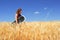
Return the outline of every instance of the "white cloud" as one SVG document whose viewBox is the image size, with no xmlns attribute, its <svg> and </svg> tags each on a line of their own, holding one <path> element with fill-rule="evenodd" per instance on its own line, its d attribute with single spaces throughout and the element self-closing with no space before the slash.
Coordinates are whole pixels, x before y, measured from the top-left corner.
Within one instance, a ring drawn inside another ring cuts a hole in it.
<svg viewBox="0 0 60 40">
<path fill-rule="evenodd" d="M 48 12 L 46 16 L 49 16 L 51 14 L 49 13 Z"/>
<path fill-rule="evenodd" d="M 46 18 L 47 20 L 50 15 L 49 11 L 48 13 L 47 13 L 45 18 Z"/>
<path fill-rule="evenodd" d="M 47 10 L 47 8 L 44 8 L 44 10 Z"/>
<path fill-rule="evenodd" d="M 39 11 L 35 11 L 34 14 L 39 14 L 40 12 Z"/>
<path fill-rule="evenodd" d="M 47 17 L 50 16 L 53 11 L 54 10 L 52 10 L 48 11 L 48 13 L 46 15 Z"/>
</svg>

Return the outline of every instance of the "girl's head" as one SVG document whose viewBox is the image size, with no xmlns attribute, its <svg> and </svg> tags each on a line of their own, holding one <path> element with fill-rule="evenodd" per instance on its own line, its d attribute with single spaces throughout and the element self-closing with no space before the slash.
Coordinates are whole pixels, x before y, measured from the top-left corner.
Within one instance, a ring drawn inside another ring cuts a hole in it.
<svg viewBox="0 0 60 40">
<path fill-rule="evenodd" d="M 23 9 L 19 8 L 16 13 L 19 14 L 21 14 L 22 10 Z"/>
</svg>

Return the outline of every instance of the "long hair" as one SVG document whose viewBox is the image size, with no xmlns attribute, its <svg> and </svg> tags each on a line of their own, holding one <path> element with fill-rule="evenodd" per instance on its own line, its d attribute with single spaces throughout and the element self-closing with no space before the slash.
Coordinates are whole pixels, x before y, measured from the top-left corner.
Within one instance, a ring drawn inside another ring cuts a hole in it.
<svg viewBox="0 0 60 40">
<path fill-rule="evenodd" d="M 19 12 L 23 10 L 20 8 L 16 11 L 16 15 L 17 14 L 21 13 Z"/>
</svg>

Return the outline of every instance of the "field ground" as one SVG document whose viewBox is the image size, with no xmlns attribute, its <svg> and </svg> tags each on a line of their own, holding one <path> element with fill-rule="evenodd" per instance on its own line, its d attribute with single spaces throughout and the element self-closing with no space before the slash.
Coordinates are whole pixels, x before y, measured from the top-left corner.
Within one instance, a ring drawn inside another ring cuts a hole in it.
<svg viewBox="0 0 60 40">
<path fill-rule="evenodd" d="M 9 23 L 7 22 L 0 22 L 0 40 L 60 40 L 60 22 L 24 22 L 18 25 Z"/>
</svg>

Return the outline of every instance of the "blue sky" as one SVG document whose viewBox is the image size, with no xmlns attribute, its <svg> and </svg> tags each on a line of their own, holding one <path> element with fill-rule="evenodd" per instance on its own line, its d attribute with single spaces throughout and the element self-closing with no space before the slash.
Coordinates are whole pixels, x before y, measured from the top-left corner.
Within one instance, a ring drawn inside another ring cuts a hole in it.
<svg viewBox="0 0 60 40">
<path fill-rule="evenodd" d="M 56 21 L 60 20 L 60 0 L 0 0 L 0 22 L 6 21 L 7 22 L 11 22 L 16 19 L 15 18 L 16 11 L 18 8 L 22 8 L 23 12 L 22 10 L 22 15 L 24 15 L 26 19 L 25 21 Z"/>
</svg>

